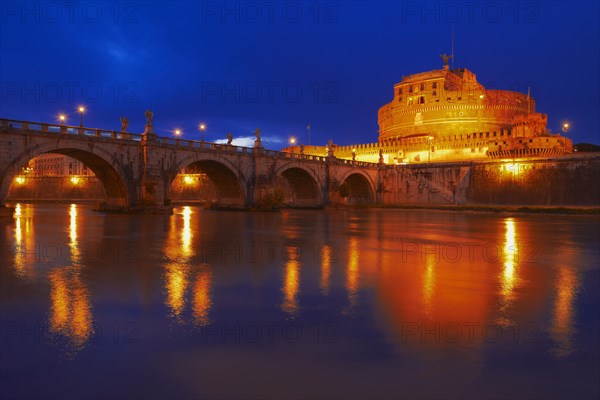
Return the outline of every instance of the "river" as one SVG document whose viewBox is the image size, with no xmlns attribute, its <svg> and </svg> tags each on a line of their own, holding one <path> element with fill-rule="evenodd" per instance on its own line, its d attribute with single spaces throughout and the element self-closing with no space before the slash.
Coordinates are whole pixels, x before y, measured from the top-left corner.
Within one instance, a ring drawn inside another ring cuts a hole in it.
<svg viewBox="0 0 600 400">
<path fill-rule="evenodd" d="M 16 204 L 15 217 L 1 219 L 2 261 L 0 268 L 0 397 L 75 398 L 117 397 L 122 398 L 324 398 L 525 398 L 599 398 L 600 217 L 594 216 L 535 215 L 417 210 L 287 210 L 275 213 L 211 211 L 193 207 L 177 207 L 172 215 L 128 215 L 96 213 L 86 204 Z"/>
</svg>

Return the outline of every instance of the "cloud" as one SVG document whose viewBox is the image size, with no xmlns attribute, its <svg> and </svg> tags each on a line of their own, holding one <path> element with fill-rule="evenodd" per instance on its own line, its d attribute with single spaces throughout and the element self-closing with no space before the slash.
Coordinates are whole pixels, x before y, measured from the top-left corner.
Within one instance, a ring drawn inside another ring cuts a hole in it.
<svg viewBox="0 0 600 400">
<path fill-rule="evenodd" d="M 255 136 L 246 136 L 233 138 L 232 145 L 244 147 L 254 147 Z M 283 139 L 276 136 L 261 136 L 262 141 L 263 143 L 263 147 L 268 147 L 272 144 L 278 144 L 283 143 Z M 223 144 L 227 144 L 227 139 L 216 139 L 215 143 Z"/>
</svg>

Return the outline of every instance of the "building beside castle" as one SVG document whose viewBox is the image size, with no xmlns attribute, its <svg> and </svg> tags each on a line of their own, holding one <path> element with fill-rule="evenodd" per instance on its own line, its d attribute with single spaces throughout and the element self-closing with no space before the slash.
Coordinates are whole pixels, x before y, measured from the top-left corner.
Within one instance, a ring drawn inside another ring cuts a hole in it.
<svg viewBox="0 0 600 400">
<path fill-rule="evenodd" d="M 27 166 L 26 171 L 34 176 L 53 176 L 57 177 L 64 176 L 71 176 L 75 175 L 80 176 L 94 176 L 93 172 L 83 163 L 71 157 L 59 154 L 47 153 L 38 156 L 32 159 Z"/>
<path fill-rule="evenodd" d="M 530 95 L 512 91 L 488 89 L 478 82 L 474 73 L 466 68 L 451 69 L 448 64 L 448 56 L 443 55 L 443 69 L 419 73 L 403 77 L 402 81 L 394 85 L 394 96 L 392 101 L 380 108 L 378 113 L 379 137 L 377 142 L 341 146 L 333 145 L 335 157 L 360 161 L 379 162 L 380 157 L 388 164 L 464 161 L 501 158 L 533 157 L 568 154 L 572 152 L 572 141 L 558 134 L 551 134 L 547 128 L 547 115 L 536 112 L 535 101 Z M 318 155 L 327 155 L 328 146 L 294 146 L 283 150 Z"/>
</svg>

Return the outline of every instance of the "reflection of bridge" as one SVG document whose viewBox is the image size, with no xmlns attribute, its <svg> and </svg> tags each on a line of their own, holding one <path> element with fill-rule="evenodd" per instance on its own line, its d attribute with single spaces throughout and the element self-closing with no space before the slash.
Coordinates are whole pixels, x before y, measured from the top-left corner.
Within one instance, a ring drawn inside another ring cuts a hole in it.
<svg viewBox="0 0 600 400">
<path fill-rule="evenodd" d="M 379 200 L 377 187 L 381 187 L 381 171 L 384 165 L 336 159 L 331 151 L 327 157 L 279 152 L 257 147 L 251 148 L 155 136 L 152 125 L 147 126 L 143 135 L 53 124 L 0 119 L 0 206 L 5 204 L 11 183 L 33 157 L 46 153 L 55 153 L 70 156 L 82 162 L 90 168 L 103 184 L 106 197 L 104 208 L 118 210 L 159 210 L 169 204 L 168 192 L 172 182 L 181 170 L 192 167 L 206 174 L 216 187 L 220 205 L 245 208 L 259 205 L 273 194 L 274 190 L 279 187 L 288 195 L 291 205 L 319 207 L 340 198 L 340 192 L 351 202 L 373 203 Z"/>
</svg>

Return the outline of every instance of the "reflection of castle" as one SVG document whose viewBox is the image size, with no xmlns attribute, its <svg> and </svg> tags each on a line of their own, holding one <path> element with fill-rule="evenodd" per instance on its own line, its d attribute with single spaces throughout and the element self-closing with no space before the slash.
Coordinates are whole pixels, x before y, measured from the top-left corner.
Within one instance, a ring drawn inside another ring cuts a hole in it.
<svg viewBox="0 0 600 400">
<path fill-rule="evenodd" d="M 394 86 L 394 100 L 380 108 L 378 117 L 379 129 L 378 142 L 335 147 L 334 153 L 337 158 L 351 159 L 355 157 L 359 161 L 378 162 L 381 150 L 384 163 L 440 162 L 497 158 L 530 157 L 552 155 L 560 155 L 572 152 L 572 141 L 559 135 L 550 134 L 546 127 L 547 115 L 535 112 L 535 102 L 529 95 L 511 91 L 487 89 L 477 81 L 474 73 L 464 68 L 449 69 L 446 58 L 442 69 L 406 76 Z M 304 153 L 326 155 L 326 147 L 311 146 L 304 149 Z M 294 147 L 294 152 L 301 151 Z"/>
</svg>

